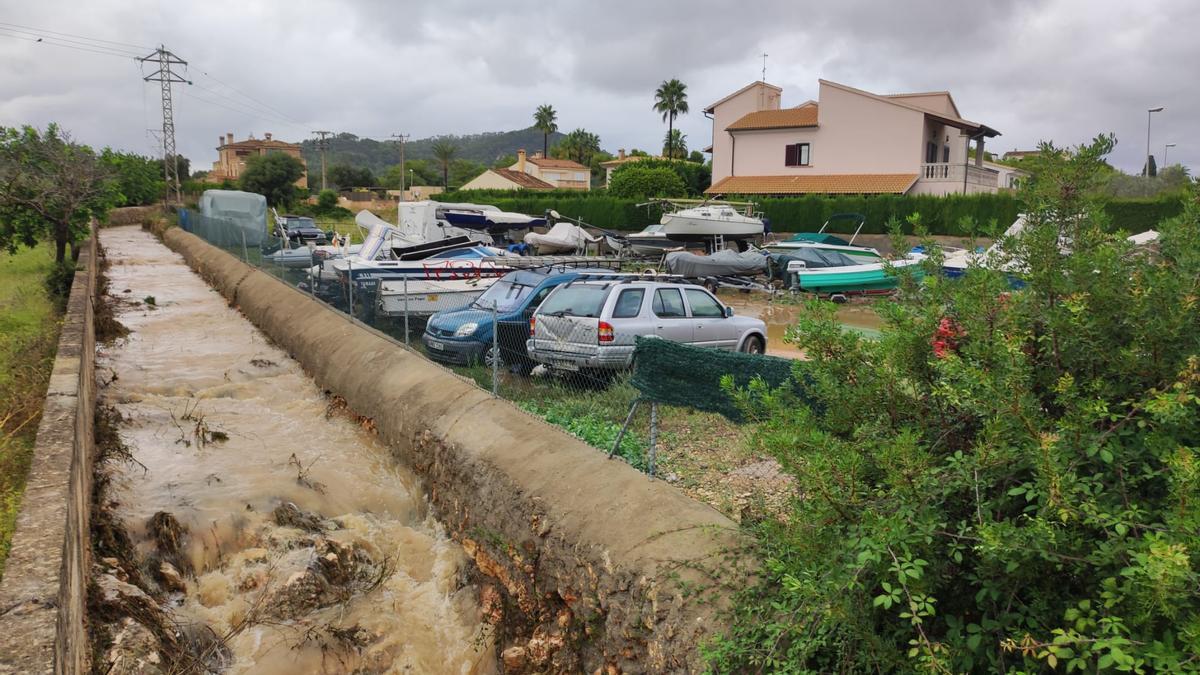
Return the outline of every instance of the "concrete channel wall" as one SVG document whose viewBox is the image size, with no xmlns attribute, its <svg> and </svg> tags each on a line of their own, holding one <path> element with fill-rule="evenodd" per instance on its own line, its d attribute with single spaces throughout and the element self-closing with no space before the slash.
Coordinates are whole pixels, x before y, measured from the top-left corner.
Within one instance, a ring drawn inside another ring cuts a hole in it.
<svg viewBox="0 0 1200 675">
<path fill-rule="evenodd" d="M 87 673 L 89 644 L 85 626 L 86 587 L 90 565 L 89 521 L 94 450 L 94 365 L 95 347 L 93 313 L 96 283 L 96 238 L 94 234 L 81 251 L 62 327 L 28 479 L 4 577 L 0 585 L 0 672 L 25 673 Z"/>
<path fill-rule="evenodd" d="M 731 569 L 715 569 L 743 544 L 734 524 L 721 514 L 534 417 L 410 351 L 388 337 L 354 322 L 275 278 L 253 268 L 177 227 L 163 233 L 163 240 L 273 340 L 297 359 L 322 387 L 344 398 L 352 412 L 369 418 L 398 459 L 421 474 L 435 515 L 473 560 L 481 584 L 480 605 L 496 622 L 498 643 L 509 671 L 570 672 L 692 672 L 701 669 L 697 644 L 719 628 L 714 607 L 722 603 L 718 592 L 684 591 L 684 584 L 712 582 L 705 566 L 736 585 Z"/>
</svg>

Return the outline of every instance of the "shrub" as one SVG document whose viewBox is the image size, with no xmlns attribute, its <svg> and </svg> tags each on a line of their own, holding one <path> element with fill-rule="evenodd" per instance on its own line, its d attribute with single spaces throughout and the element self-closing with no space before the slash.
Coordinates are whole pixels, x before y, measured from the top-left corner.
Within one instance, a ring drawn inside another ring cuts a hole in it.
<svg viewBox="0 0 1200 675">
<path fill-rule="evenodd" d="M 905 274 L 898 301 L 878 304 L 887 326 L 877 342 L 840 330 L 831 304 L 817 301 L 808 305 L 788 336 L 810 356 L 804 368 L 810 405 L 759 384 L 732 391 L 743 409 L 760 420 L 754 443 L 775 456 L 796 481 L 797 498 L 787 521 L 761 525 L 764 583 L 742 593 L 731 633 L 706 649 L 715 671 L 862 672 L 874 671 L 991 672 L 1105 671 L 1172 672 L 1195 670 L 1200 654 L 1200 546 L 1200 258 L 1200 204 L 1193 195 L 1182 217 L 1164 225 L 1157 255 L 1140 254 L 1111 232 L 1102 204 L 1090 199 L 1112 137 L 1104 137 L 1068 155 L 1046 145 L 1042 169 L 1022 191 L 1029 227 L 1018 240 L 1002 240 L 995 268 L 1024 269 L 1025 288 L 1012 292 L 1006 273 L 979 268 L 954 281 L 928 273 L 921 285 Z"/>
<path fill-rule="evenodd" d="M 683 181 L 676 172 L 668 168 L 640 166 L 641 162 L 629 164 L 614 172 L 608 190 L 612 196 L 620 198 L 681 197 L 687 195 L 687 189 Z"/>
</svg>

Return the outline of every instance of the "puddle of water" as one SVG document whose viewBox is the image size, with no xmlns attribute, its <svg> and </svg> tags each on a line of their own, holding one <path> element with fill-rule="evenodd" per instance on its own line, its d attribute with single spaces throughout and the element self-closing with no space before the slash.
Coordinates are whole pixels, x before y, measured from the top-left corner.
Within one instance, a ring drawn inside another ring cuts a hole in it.
<svg viewBox="0 0 1200 675">
<path fill-rule="evenodd" d="M 801 308 L 797 305 L 770 302 L 766 294 L 723 291 L 719 294 L 722 301 L 735 308 L 735 312 L 741 315 L 757 317 L 766 323 L 768 334 L 767 354 L 791 358 L 804 358 L 803 350 L 784 341 L 787 329 L 794 325 Z M 857 331 L 868 337 L 877 337 L 883 326 L 883 321 L 872 307 L 875 302 L 887 302 L 887 298 L 878 298 L 868 301 L 854 300 L 837 308 L 837 318 L 846 329 Z"/>
<path fill-rule="evenodd" d="M 96 376 L 102 381 L 118 376 L 101 394 L 127 421 L 119 432 L 141 467 L 125 469 L 114 484 L 120 513 L 142 555 L 154 551 L 145 524 L 158 510 L 170 512 L 191 531 L 183 554 L 197 573 L 172 600 L 177 618 L 210 625 L 218 635 L 231 633 L 232 673 L 369 672 L 446 672 L 479 674 L 496 672 L 493 644 L 483 628 L 474 588 L 462 585 L 465 557 L 429 513 L 417 477 L 394 464 L 374 437 L 342 415 L 327 416 L 327 400 L 300 368 L 186 267 L 182 259 L 137 227 L 103 229 L 100 234 L 110 262 L 110 292 L 119 304 L 116 317 L 132 331 L 128 339 L 100 349 Z M 306 573 L 355 550 L 355 580 L 336 602 L 303 602 Z M 325 518 L 329 531 L 317 535 L 277 524 L 271 512 L 286 501 Z M 141 301 L 153 295 L 154 308 Z"/>
</svg>

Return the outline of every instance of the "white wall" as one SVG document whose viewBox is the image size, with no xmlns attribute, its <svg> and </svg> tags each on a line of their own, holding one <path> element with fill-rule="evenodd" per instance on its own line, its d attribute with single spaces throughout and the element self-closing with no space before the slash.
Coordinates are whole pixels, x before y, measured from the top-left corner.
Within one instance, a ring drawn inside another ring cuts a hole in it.
<svg viewBox="0 0 1200 675">
<path fill-rule="evenodd" d="M 780 108 L 780 92 L 762 84 L 758 84 L 716 107 L 713 113 L 713 128 L 712 177 L 714 183 L 730 175 L 733 144 L 729 133 L 725 129 L 742 117 L 749 113 L 761 110 L 775 110 Z"/>
<path fill-rule="evenodd" d="M 514 182 L 495 173 L 489 170 L 469 181 L 463 185 L 461 189 L 516 189 L 519 187 Z"/>
</svg>

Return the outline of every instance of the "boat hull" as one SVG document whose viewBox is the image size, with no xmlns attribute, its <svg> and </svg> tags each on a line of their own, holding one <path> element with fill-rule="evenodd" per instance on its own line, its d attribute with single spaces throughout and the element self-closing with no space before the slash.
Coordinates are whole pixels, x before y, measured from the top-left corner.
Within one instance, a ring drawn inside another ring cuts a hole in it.
<svg viewBox="0 0 1200 675">
<path fill-rule="evenodd" d="M 797 287 L 801 290 L 821 294 L 879 294 L 891 292 L 898 286 L 900 278 L 887 272 L 881 263 L 848 267 L 823 268 L 807 270 L 792 271 L 796 278 Z M 914 275 L 919 279 L 925 275 L 923 269 L 910 262 L 901 261 L 894 264 L 901 267 L 912 266 Z"/>
<path fill-rule="evenodd" d="M 764 226 L 761 220 L 738 216 L 733 218 L 706 218 L 680 213 L 664 214 L 661 221 L 666 238 L 676 242 L 707 242 L 719 236 L 727 240 L 749 239 L 763 235 Z"/>
<path fill-rule="evenodd" d="M 451 280 L 443 281 L 419 279 L 381 282 L 377 296 L 377 310 L 380 315 L 389 316 L 427 317 L 439 311 L 465 306 L 477 299 L 496 279 Z"/>
<path fill-rule="evenodd" d="M 770 252 L 782 253 L 807 248 L 834 251 L 866 263 L 876 263 L 881 261 L 882 257 L 876 249 L 864 247 L 802 242 L 777 242 L 766 247 Z"/>
</svg>

